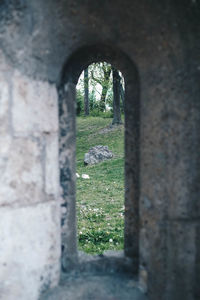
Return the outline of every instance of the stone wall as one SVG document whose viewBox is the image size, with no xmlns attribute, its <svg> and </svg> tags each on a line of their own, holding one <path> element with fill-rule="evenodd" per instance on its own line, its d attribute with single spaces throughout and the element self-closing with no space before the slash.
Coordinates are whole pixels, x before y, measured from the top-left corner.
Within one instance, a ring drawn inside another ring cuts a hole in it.
<svg viewBox="0 0 200 300">
<path fill-rule="evenodd" d="M 63 70 L 75 52 L 90 45 L 108 45 L 124 53 L 136 67 L 139 75 L 140 105 L 140 139 L 137 146 L 140 150 L 139 169 L 140 205 L 140 264 L 147 281 L 148 296 L 153 300 L 199 299 L 200 250 L 199 229 L 200 207 L 199 203 L 200 187 L 200 104 L 199 100 L 200 94 L 200 6 L 199 1 L 181 0 L 150 1 L 142 0 L 120 0 L 100 1 L 64 0 L 54 1 L 28 0 L 10 0 L 0 2 L 0 96 L 0 141 L 1 177 L 0 186 L 1 220 L 3 224 L 5 240 L 0 249 L 2 263 L 0 280 L 3 299 L 37 299 L 40 289 L 56 284 L 59 276 L 60 234 L 59 224 L 58 143 L 57 95 L 55 87 L 61 84 Z M 74 155 L 69 153 L 70 158 Z"/>
<path fill-rule="evenodd" d="M 59 152 L 60 174 L 61 198 L 62 198 L 61 209 L 61 237 L 62 259 L 61 258 L 62 266 L 62 270 L 66 272 L 72 269 L 77 262 L 78 258 L 77 239 L 76 209 L 76 118 L 76 104 L 75 100 L 76 86 L 71 82 L 65 82 L 59 89 Z"/>
<path fill-rule="evenodd" d="M 0 52 L 0 158 L 0 219 L 1 235 L 0 258 L 0 299 L 37 299 L 41 291 L 58 283 L 60 269 L 59 265 L 60 253 L 60 223 L 59 190 L 58 143 L 58 113 L 57 94 L 55 85 L 33 79 L 12 68 L 7 62 L 2 52 Z"/>
<path fill-rule="evenodd" d="M 75 108 L 75 86 L 83 69 L 92 62 L 99 61 L 107 61 L 122 71 L 125 78 L 126 93 L 125 102 L 125 124 L 125 187 L 125 219 L 124 250 L 125 256 L 133 259 L 134 265 L 132 272 L 138 273 L 139 257 L 139 134 L 139 109 L 140 105 L 139 86 L 139 78 L 137 69 L 132 61 L 122 52 L 110 46 L 100 45 L 84 47 L 75 52 L 70 58 L 64 66 L 61 78 L 61 84 L 59 87 L 59 110 L 60 132 L 60 180 L 62 188 L 62 210 L 68 209 L 62 216 L 62 246 L 63 252 L 62 254 L 63 266 L 66 271 L 66 261 L 77 261 L 77 253 L 76 230 L 73 228 L 76 226 L 75 207 L 75 154 L 76 150 L 75 133 L 75 125 L 76 121 Z"/>
</svg>

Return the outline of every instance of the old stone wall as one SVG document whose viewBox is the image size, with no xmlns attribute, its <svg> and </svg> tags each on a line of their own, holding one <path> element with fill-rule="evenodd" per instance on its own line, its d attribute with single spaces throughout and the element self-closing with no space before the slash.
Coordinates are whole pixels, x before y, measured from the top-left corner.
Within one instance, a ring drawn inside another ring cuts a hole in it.
<svg viewBox="0 0 200 300">
<path fill-rule="evenodd" d="M 58 116 L 57 93 L 55 86 L 44 81 L 34 80 L 12 68 L 5 58 L 2 52 L 0 52 L 0 165 L 1 172 L 0 179 L 0 217 L 1 235 L 0 258 L 0 299 L 37 299 L 41 291 L 58 283 L 60 269 L 59 265 L 60 251 L 60 224 L 59 191 L 58 144 Z"/>
<path fill-rule="evenodd" d="M 139 76 L 140 104 L 140 138 L 139 142 L 140 154 L 139 164 L 140 202 L 140 264 L 147 281 L 148 296 L 152 299 L 176 300 L 183 299 L 198 299 L 200 292 L 198 283 L 200 271 L 200 242 L 199 238 L 200 210 L 199 200 L 200 188 L 200 104 L 199 100 L 200 94 L 200 5 L 198 0 L 167 0 L 163 1 L 127 0 L 94 1 L 70 0 L 28 0 L 9 0 L 0 2 L 0 125 L 0 148 L 1 170 L 0 193 L 2 232 L 0 280 L 2 299 L 37 299 L 40 290 L 57 283 L 59 275 L 59 261 L 60 253 L 58 137 L 58 107 L 56 86 L 60 85 L 64 68 L 72 55 L 83 47 L 94 45 L 107 45 L 122 51 L 136 66 Z"/>
<path fill-rule="evenodd" d="M 62 200 L 61 203 L 61 245 L 62 253 L 61 264 L 62 270 L 66 272 L 72 269 L 77 263 L 78 258 L 77 239 L 76 216 L 76 119 L 76 104 L 75 100 L 76 86 L 71 82 L 65 82 L 59 89 L 59 153 L 60 175 L 60 184 L 61 190 L 60 195 Z"/>
</svg>

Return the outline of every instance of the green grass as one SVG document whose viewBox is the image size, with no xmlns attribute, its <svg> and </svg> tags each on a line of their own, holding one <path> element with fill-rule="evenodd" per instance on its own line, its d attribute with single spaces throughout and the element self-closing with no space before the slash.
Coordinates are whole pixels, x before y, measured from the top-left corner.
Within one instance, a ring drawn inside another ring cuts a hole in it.
<svg viewBox="0 0 200 300">
<path fill-rule="evenodd" d="M 112 119 L 97 117 L 77 117 L 77 172 L 80 176 L 83 174 L 88 174 L 90 179 L 77 178 L 77 207 L 78 233 L 79 249 L 92 254 L 100 254 L 106 250 L 121 250 L 124 246 L 124 195 L 124 132 L 123 125 L 113 131 L 99 134 L 99 131 L 111 124 Z M 91 166 L 84 166 L 83 160 L 85 154 L 91 147 L 97 145 L 107 145 L 114 155 L 113 159 Z"/>
</svg>

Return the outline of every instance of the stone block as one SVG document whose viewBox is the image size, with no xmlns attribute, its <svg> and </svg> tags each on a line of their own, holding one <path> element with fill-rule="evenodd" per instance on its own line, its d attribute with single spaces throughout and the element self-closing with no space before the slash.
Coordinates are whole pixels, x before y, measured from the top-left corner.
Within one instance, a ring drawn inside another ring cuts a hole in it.
<svg viewBox="0 0 200 300">
<path fill-rule="evenodd" d="M 65 199 L 67 208 L 66 213 L 64 213 L 63 212 L 61 221 L 62 229 L 62 246 L 63 250 L 62 261 L 62 265 L 63 269 L 68 270 L 69 264 L 72 265 L 77 263 L 77 254 L 78 256 L 77 249 L 77 229 L 76 214 L 75 195 L 70 195 L 72 196 L 67 196 Z"/>
<path fill-rule="evenodd" d="M 0 299 L 3 300 L 38 300 L 40 292 L 54 286 L 58 283 L 60 267 L 59 265 L 60 253 L 60 237 L 59 214 L 59 207 L 54 201 L 34 206 L 15 209 L 5 208 L 0 209 L 1 244 L 0 247 Z"/>
<path fill-rule="evenodd" d="M 153 220 L 148 220 L 148 224 L 144 225 L 140 232 L 140 258 L 141 268 L 146 272 L 145 276 L 147 280 L 147 287 L 150 300 L 151 299 L 199 299 L 200 294 L 199 285 L 199 277 L 200 271 L 199 254 L 200 244 L 199 240 L 200 224 L 198 221 L 192 220 L 183 221 L 173 220 L 169 220 L 163 223 L 157 222 Z"/>
<path fill-rule="evenodd" d="M 173 221 L 169 223 L 168 228 L 168 241 L 167 274 L 167 278 L 168 282 L 166 282 L 168 297 L 168 299 L 199 299 L 200 296 L 199 283 L 197 279 L 199 276 L 200 269 L 199 256 L 199 241 L 200 223 L 192 220 L 187 222 L 183 221 Z"/>
<path fill-rule="evenodd" d="M 45 200 L 44 195 L 43 187 L 44 183 L 43 174 L 43 168 L 41 158 L 42 147 L 39 140 L 20 138 L 16 138 L 11 140 L 5 138 L 4 141 L 5 142 L 4 147 L 0 152 L 3 152 L 3 156 L 0 159 L 1 163 L 0 184 L 0 206 L 9 205 L 16 205 L 18 206 L 28 204 L 28 205 L 32 204 L 36 202 L 41 202 Z M 3 143 L 1 140 L 0 138 L 0 142 Z"/>
<path fill-rule="evenodd" d="M 187 160 L 186 157 L 185 157 L 182 163 L 176 165 L 173 170 L 174 176 L 169 177 L 168 183 L 169 187 L 168 206 L 168 211 L 171 218 L 185 218 L 183 219 L 200 218 L 200 212 L 199 189 L 199 162 L 194 160 L 194 156 L 191 152 L 191 158 L 189 153 Z M 183 165 L 187 161 L 187 168 Z M 188 160 L 192 160 L 189 163 Z M 171 169 L 173 168 L 171 165 Z"/>
<path fill-rule="evenodd" d="M 55 85 L 53 85 L 47 82 L 37 81 L 20 74 L 18 71 L 15 71 L 13 78 L 13 98 L 12 115 L 12 119 L 14 131 L 16 135 L 20 134 L 25 135 L 32 134 L 38 132 L 56 132 L 58 129 L 58 112 L 57 93 Z"/>
<path fill-rule="evenodd" d="M 161 297 L 161 296 L 165 289 L 166 283 L 166 272 L 167 248 L 166 246 L 167 242 L 167 238 L 166 234 L 167 230 L 167 222 L 160 222 L 159 217 L 157 220 L 156 216 L 145 220 L 141 220 L 140 239 L 140 267 L 141 271 L 140 276 L 141 284 L 145 290 L 147 288 L 150 295 L 155 294 L 151 299 L 165 299 Z M 156 281 L 156 289 L 152 283 Z M 153 286 L 153 291 L 151 290 Z"/>
</svg>

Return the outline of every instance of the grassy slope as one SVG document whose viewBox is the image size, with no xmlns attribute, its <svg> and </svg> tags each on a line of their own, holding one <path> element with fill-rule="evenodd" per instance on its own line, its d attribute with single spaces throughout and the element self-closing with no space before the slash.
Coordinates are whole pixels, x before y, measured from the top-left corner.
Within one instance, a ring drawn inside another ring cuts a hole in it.
<svg viewBox="0 0 200 300">
<path fill-rule="evenodd" d="M 77 178 L 77 209 L 78 227 L 79 249 L 89 253 L 101 253 L 105 250 L 111 249 L 116 250 L 123 249 L 124 208 L 124 144 L 123 129 L 121 126 L 114 131 L 101 134 L 98 132 L 107 126 L 111 123 L 111 119 L 106 119 L 98 117 L 77 117 L 77 173 L 80 175 L 84 173 L 89 175 L 90 179 Z M 108 145 L 109 149 L 113 151 L 114 158 L 96 165 L 90 166 L 84 166 L 83 161 L 84 155 L 91 147 L 97 145 Z"/>
</svg>

